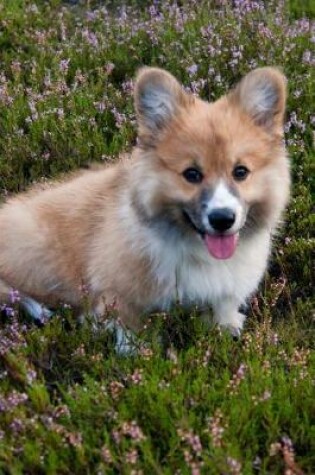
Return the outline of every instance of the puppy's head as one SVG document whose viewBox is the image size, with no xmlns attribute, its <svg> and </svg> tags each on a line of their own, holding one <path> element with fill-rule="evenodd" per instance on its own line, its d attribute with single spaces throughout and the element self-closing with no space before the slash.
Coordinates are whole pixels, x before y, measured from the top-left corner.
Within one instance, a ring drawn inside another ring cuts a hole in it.
<svg viewBox="0 0 315 475">
<path fill-rule="evenodd" d="M 207 103 L 185 92 L 172 75 L 158 68 L 143 68 L 138 74 L 135 90 L 135 103 L 138 120 L 139 138 L 138 155 L 134 170 L 135 174 L 133 202 L 141 217 L 149 225 L 166 232 L 203 240 L 210 254 L 217 259 L 229 259 L 235 252 L 238 240 L 248 238 L 263 228 L 274 228 L 287 201 L 289 192 L 289 170 L 282 139 L 286 92 L 286 82 L 284 76 L 275 68 L 262 68 L 249 73 L 230 93 L 213 103 Z"/>
</svg>

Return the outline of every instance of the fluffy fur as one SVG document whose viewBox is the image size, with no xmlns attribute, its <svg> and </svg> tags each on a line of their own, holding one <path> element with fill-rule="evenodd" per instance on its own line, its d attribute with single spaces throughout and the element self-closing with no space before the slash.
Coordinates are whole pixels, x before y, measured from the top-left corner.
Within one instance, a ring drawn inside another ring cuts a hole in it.
<svg viewBox="0 0 315 475">
<path fill-rule="evenodd" d="M 83 309 L 83 286 L 88 289 L 90 303 L 94 314 L 103 314 L 106 304 L 117 303 L 122 321 L 127 328 L 137 331 L 141 325 L 141 315 L 154 310 L 167 310 L 177 298 L 184 304 L 212 305 L 216 321 L 238 332 L 245 317 L 237 310 L 256 289 L 267 265 L 271 239 L 289 197 L 289 167 L 282 139 L 286 92 L 286 78 L 275 68 L 262 68 L 249 73 L 230 93 L 213 103 L 208 103 L 186 93 L 171 74 L 156 68 L 143 68 L 138 75 L 135 88 L 135 103 L 138 119 L 139 143 L 132 156 L 102 170 L 88 171 L 79 176 L 40 192 L 32 191 L 9 200 L 0 210 L 0 290 L 2 300 L 6 299 L 10 288 L 19 290 L 26 309 L 38 315 L 40 307 L 36 302 L 53 307 L 64 301 L 70 304 L 80 313 Z M 223 235 L 234 236 L 238 243 L 228 259 L 217 259 L 212 255 L 211 238 L 217 245 L 222 236 L 209 224 L 209 216 L 214 211 L 221 208 L 233 210 L 235 223 Z M 242 181 L 234 180 L 233 170 L 237 164 L 248 167 L 249 175 Z M 183 174 L 189 167 L 201 172 L 201 183 L 190 183 Z"/>
</svg>

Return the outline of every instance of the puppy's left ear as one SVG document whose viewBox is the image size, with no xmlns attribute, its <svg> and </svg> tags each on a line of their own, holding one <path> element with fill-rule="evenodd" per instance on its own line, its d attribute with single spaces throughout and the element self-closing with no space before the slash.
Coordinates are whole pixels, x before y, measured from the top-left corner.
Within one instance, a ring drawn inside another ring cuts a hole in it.
<svg viewBox="0 0 315 475">
<path fill-rule="evenodd" d="M 277 68 L 266 67 L 257 69 L 247 74 L 230 94 L 230 99 L 238 104 L 253 120 L 258 125 L 264 127 L 271 133 L 279 134 L 283 135 L 283 123 L 286 100 L 286 85 L 287 81 L 285 77 Z"/>
<path fill-rule="evenodd" d="M 189 96 L 185 92 L 177 80 L 169 73 L 159 68 L 146 67 L 139 70 L 136 80 L 134 96 L 139 128 L 139 136 L 144 139 L 151 140 L 155 140 L 161 130 L 165 128 L 175 116 L 189 101 Z"/>
</svg>

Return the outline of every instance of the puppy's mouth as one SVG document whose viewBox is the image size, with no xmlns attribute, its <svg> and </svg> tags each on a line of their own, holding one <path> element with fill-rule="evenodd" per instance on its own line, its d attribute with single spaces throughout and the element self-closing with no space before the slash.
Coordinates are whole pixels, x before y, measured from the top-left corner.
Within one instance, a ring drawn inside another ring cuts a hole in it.
<svg viewBox="0 0 315 475">
<path fill-rule="evenodd" d="M 239 236 L 238 232 L 231 234 L 215 233 L 211 234 L 206 231 L 199 228 L 192 220 L 187 212 L 183 210 L 183 213 L 185 220 L 202 238 L 210 255 L 217 259 L 223 260 L 231 258 L 235 252 L 238 242 Z"/>
</svg>

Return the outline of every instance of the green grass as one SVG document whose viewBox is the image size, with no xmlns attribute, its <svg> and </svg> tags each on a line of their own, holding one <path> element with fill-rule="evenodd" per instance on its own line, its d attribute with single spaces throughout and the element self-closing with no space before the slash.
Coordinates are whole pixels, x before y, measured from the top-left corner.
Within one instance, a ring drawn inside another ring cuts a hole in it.
<svg viewBox="0 0 315 475">
<path fill-rule="evenodd" d="M 78 3 L 11 0 L 0 3 L 0 188 L 3 199 L 11 193 L 25 189 L 33 183 L 53 178 L 96 161 L 115 160 L 119 153 L 130 150 L 137 138 L 130 83 L 138 67 L 144 64 L 164 67 L 204 98 L 213 101 L 254 66 L 279 65 L 287 75 L 289 93 L 285 136 L 292 164 L 293 194 L 282 232 L 277 239 L 268 273 L 250 307 L 246 328 L 238 342 L 217 328 L 205 330 L 196 312 L 189 315 L 178 307 L 168 315 L 154 315 L 148 321 L 148 328 L 140 338 L 138 354 L 125 358 L 115 353 L 113 338 L 102 327 L 96 332 L 89 322 L 79 327 L 68 308 L 61 308 L 57 316 L 41 328 L 37 327 L 13 304 L 13 316 L 2 314 L 0 326 L 0 473 L 9 474 L 242 474 L 315 474 L 314 333 L 314 286 L 312 270 L 312 254 L 314 250 L 314 100 L 315 78 L 311 18 L 314 14 L 312 2 L 268 2 L 258 10 L 252 2 L 233 8 L 231 2 L 183 1 L 180 7 L 163 2 L 150 13 L 147 2 L 128 2 L 126 18 L 115 2 Z M 197 74 L 190 76 L 188 67 L 198 64 Z M 163 334 L 165 345 L 157 344 L 159 332 Z"/>
</svg>

